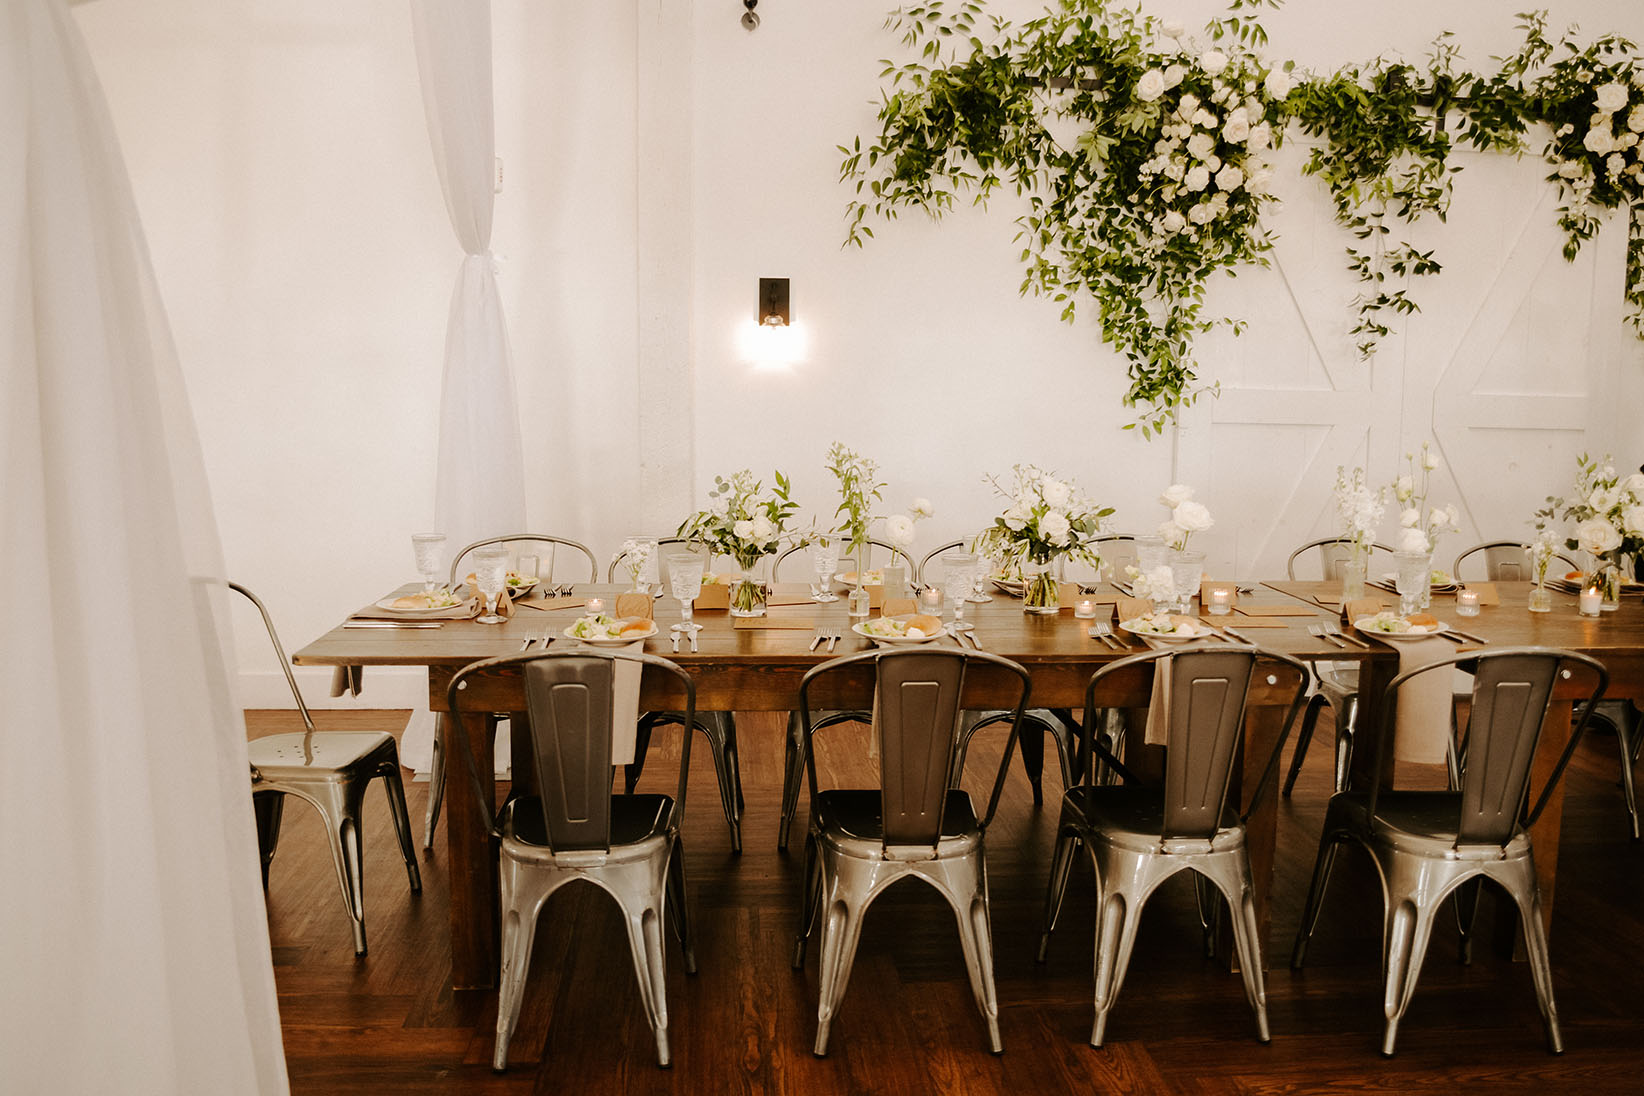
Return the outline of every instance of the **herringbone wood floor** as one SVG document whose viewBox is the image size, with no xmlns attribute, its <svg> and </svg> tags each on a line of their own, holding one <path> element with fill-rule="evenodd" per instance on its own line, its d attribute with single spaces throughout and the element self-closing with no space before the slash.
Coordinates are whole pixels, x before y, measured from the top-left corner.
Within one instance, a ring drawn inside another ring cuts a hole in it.
<svg viewBox="0 0 1644 1096">
<path fill-rule="evenodd" d="M 732 857 L 705 749 L 696 749 L 685 837 L 700 973 L 687 978 L 673 948 L 667 982 L 674 1067 L 658 1069 L 613 903 L 591 887 L 570 887 L 545 908 L 509 1073 L 490 1072 L 496 995 L 449 989 L 443 821 L 433 852 L 422 857 L 423 896 L 410 898 L 382 793 L 371 790 L 365 824 L 368 957 L 356 960 L 320 827 L 306 807 L 292 803 L 271 875 L 268 908 L 287 1059 L 294 1093 L 917 1093 L 1172 1092 L 1195 1093 L 1438 1092 L 1635 1093 L 1644 1087 L 1644 848 L 1626 839 L 1614 738 L 1596 733 L 1582 747 L 1570 772 L 1551 953 L 1567 1054 L 1546 1054 L 1528 968 L 1481 946 L 1470 968 L 1456 963 L 1453 930 L 1438 931 L 1393 1059 L 1380 1057 L 1379 898 L 1362 862 L 1340 871 L 1303 973 L 1287 965 L 1328 790 L 1328 748 L 1313 750 L 1293 799 L 1282 806 L 1267 989 L 1274 1042 L 1257 1044 L 1238 978 L 1201 957 L 1190 884 L 1169 883 L 1146 908 L 1137 949 L 1102 1051 L 1090 1048 L 1093 896 L 1088 867 L 1077 871 L 1048 965 L 1034 963 L 1060 780 L 1046 771 L 1046 805 L 1035 809 L 1018 764 L 987 845 L 1004 1055 L 992 1057 L 970 995 L 950 914 L 935 895 L 913 883 L 896 886 L 871 911 L 827 1059 L 810 1055 L 815 1021 L 815 949 L 803 975 L 789 969 L 801 860 L 774 851 L 782 759 L 780 725 L 767 715 L 739 720 L 747 805 L 743 856 Z M 823 780 L 871 781 L 866 735 L 843 727 L 827 733 Z M 399 728 L 405 712 L 320 713 L 322 726 Z M 291 729 L 290 712 L 251 712 L 252 734 Z M 428 785 L 411 783 L 407 795 L 419 836 Z M 645 784 L 669 780 L 666 748 L 659 745 Z M 998 763 L 982 748 L 972 753 L 973 774 Z M 1493 902 L 1485 900 L 1481 941 L 1489 941 Z"/>
</svg>

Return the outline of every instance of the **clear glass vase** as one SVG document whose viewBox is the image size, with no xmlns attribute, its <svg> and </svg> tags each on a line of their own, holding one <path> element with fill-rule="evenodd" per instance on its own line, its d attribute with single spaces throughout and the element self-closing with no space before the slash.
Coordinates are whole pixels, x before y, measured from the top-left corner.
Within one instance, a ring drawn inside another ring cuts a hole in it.
<svg viewBox="0 0 1644 1096">
<path fill-rule="evenodd" d="M 1552 611 L 1552 597 L 1541 581 L 1537 581 L 1530 592 L 1527 605 L 1528 611 L 1536 613 L 1546 613 Z"/>
<path fill-rule="evenodd" d="M 1173 612 L 1187 614 L 1192 612 L 1192 599 L 1199 593 L 1202 582 L 1205 556 L 1204 552 L 1185 550 L 1172 551 L 1170 561 L 1174 593 Z"/>
<path fill-rule="evenodd" d="M 767 603 L 767 588 L 759 572 L 764 561 L 762 557 L 749 564 L 740 564 L 740 575 L 733 585 L 730 594 L 730 615 L 734 617 L 756 617 L 765 615 Z"/>
<path fill-rule="evenodd" d="M 1600 559 L 1595 570 L 1584 579 L 1582 588 L 1596 588 L 1601 594 L 1601 610 L 1606 612 L 1619 610 L 1621 592 L 1623 581 L 1623 571 L 1614 560 Z"/>
<path fill-rule="evenodd" d="M 1058 613 L 1060 608 L 1059 569 L 1059 560 L 1042 563 L 1023 561 L 1022 566 L 1024 589 L 1022 602 L 1024 613 L 1047 615 Z"/>
<path fill-rule="evenodd" d="M 1368 547 L 1355 541 L 1351 546 L 1349 553 L 1341 562 L 1340 571 L 1341 588 L 1340 597 L 1343 603 L 1364 597 L 1368 563 Z"/>
</svg>

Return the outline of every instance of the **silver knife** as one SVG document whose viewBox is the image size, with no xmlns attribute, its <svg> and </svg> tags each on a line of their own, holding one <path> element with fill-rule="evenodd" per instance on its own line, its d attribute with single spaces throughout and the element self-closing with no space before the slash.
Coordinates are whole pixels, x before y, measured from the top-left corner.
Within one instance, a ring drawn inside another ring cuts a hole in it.
<svg viewBox="0 0 1644 1096">
<path fill-rule="evenodd" d="M 1241 632 L 1236 630 L 1230 626 L 1224 626 L 1222 630 L 1226 635 L 1251 645 L 1256 645 L 1254 641 Z"/>
<path fill-rule="evenodd" d="M 1487 645 L 1488 641 L 1483 638 L 1468 632 L 1461 631 L 1452 627 L 1447 630 L 1444 634 L 1452 635 L 1473 643 L 1481 645 Z"/>
<path fill-rule="evenodd" d="M 358 621 L 350 620 L 343 623 L 342 627 L 348 629 L 432 629 L 442 627 L 439 622 L 409 622 L 362 620 Z"/>
</svg>

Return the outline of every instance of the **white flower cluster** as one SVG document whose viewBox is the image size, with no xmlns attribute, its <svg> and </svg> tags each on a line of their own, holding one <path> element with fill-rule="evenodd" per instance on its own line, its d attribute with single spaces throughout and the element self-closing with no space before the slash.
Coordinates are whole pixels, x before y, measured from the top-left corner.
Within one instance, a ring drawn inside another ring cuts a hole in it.
<svg viewBox="0 0 1644 1096">
<path fill-rule="evenodd" d="M 1193 499 L 1194 489 L 1188 485 L 1176 484 L 1167 488 L 1160 497 L 1159 502 L 1171 510 L 1171 517 L 1160 525 L 1158 533 L 1173 550 L 1183 550 L 1191 533 L 1206 531 L 1214 525 L 1214 520 L 1205 506 Z"/>
<path fill-rule="evenodd" d="M 986 544 L 1007 557 L 1043 563 L 1063 554 L 1089 554 L 1086 544 L 1100 531 L 1101 520 L 1112 510 L 1100 508 L 1080 493 L 1072 481 L 1058 478 L 1035 465 L 1014 465 L 1014 485 L 1008 492 L 993 481 L 998 493 L 1010 500 L 1010 504 L 982 537 Z"/>
<path fill-rule="evenodd" d="M 908 514 L 890 514 L 885 520 L 886 539 L 895 547 L 905 548 L 913 543 L 916 521 L 933 516 L 934 508 L 929 498 L 917 497 L 912 500 Z"/>
<path fill-rule="evenodd" d="M 1161 564 L 1144 573 L 1133 565 L 1125 567 L 1125 573 L 1130 582 L 1131 596 L 1160 602 L 1175 601 L 1174 573 L 1168 564 Z"/>
<path fill-rule="evenodd" d="M 1333 493 L 1336 511 L 1342 534 L 1361 548 L 1368 548 L 1385 512 L 1386 488 L 1371 489 L 1368 485 L 1365 470 L 1361 467 L 1355 467 L 1350 474 L 1343 466 L 1339 466 Z"/>
<path fill-rule="evenodd" d="M 1577 547 L 1596 556 L 1611 556 L 1644 551 L 1644 474 L 1634 473 L 1624 478 L 1619 477 L 1611 460 L 1607 455 L 1602 462 L 1581 458 L 1574 499 L 1565 503 L 1566 517 L 1577 522 L 1570 547 Z"/>
<path fill-rule="evenodd" d="M 1430 473 L 1438 468 L 1439 462 L 1428 442 L 1423 441 L 1419 457 L 1414 452 L 1405 454 L 1409 471 L 1397 477 L 1392 486 L 1393 495 L 1401 507 L 1399 517 L 1400 528 L 1394 543 L 1395 550 L 1403 552 L 1431 552 L 1435 550 L 1439 536 L 1459 528 L 1459 511 L 1454 504 L 1441 507 L 1429 506 L 1428 499 Z"/>
<path fill-rule="evenodd" d="M 692 537 L 709 545 L 715 553 L 733 556 L 743 566 L 750 566 L 761 557 L 776 552 L 785 539 L 786 522 L 795 507 L 788 497 L 788 482 L 778 471 L 776 490 L 765 490 L 749 470 L 744 469 L 727 478 L 717 477 L 706 509 L 688 518 L 680 527 L 680 535 Z"/>
<path fill-rule="evenodd" d="M 1601 164 L 1604 172 L 1616 182 L 1628 180 L 1637 185 L 1644 174 L 1644 91 L 1640 92 L 1638 104 L 1631 103 L 1633 91 L 1625 82 L 1610 82 L 1594 88 L 1595 111 L 1588 120 L 1588 128 L 1582 139 L 1582 147 L 1593 156 L 1589 159 L 1566 159 L 1558 164 L 1558 174 L 1578 197 L 1584 199 L 1591 190 L 1595 179 L 1594 163 Z M 1556 137 L 1566 137 L 1574 132 L 1574 126 L 1566 124 L 1557 131 Z"/>
<path fill-rule="evenodd" d="M 647 572 L 654 573 L 653 560 L 657 545 L 654 540 L 640 540 L 629 538 L 624 540 L 618 550 L 616 558 L 621 561 L 632 582 L 637 584 Z"/>
</svg>

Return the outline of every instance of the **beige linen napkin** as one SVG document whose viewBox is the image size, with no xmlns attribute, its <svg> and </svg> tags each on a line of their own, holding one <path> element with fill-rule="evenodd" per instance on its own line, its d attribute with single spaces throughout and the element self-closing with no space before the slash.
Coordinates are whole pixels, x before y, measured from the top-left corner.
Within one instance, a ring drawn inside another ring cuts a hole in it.
<svg viewBox="0 0 1644 1096">
<path fill-rule="evenodd" d="M 1454 674 L 1442 671 L 1434 671 L 1422 675 L 1401 687 L 1398 697 L 1395 727 L 1394 754 L 1395 760 L 1421 764 L 1443 764 L 1447 759 L 1451 728 Z M 1399 672 L 1403 673 L 1451 655 L 1455 650 L 1453 644 L 1436 636 L 1425 640 L 1401 642 L 1399 646 Z"/>
<path fill-rule="evenodd" d="M 611 763 L 615 766 L 632 765 L 635 757 L 640 688 L 643 664 L 631 659 L 618 657 L 613 664 L 612 738 Z M 615 649 L 617 654 L 642 651 L 645 643 L 641 640 Z"/>
</svg>

